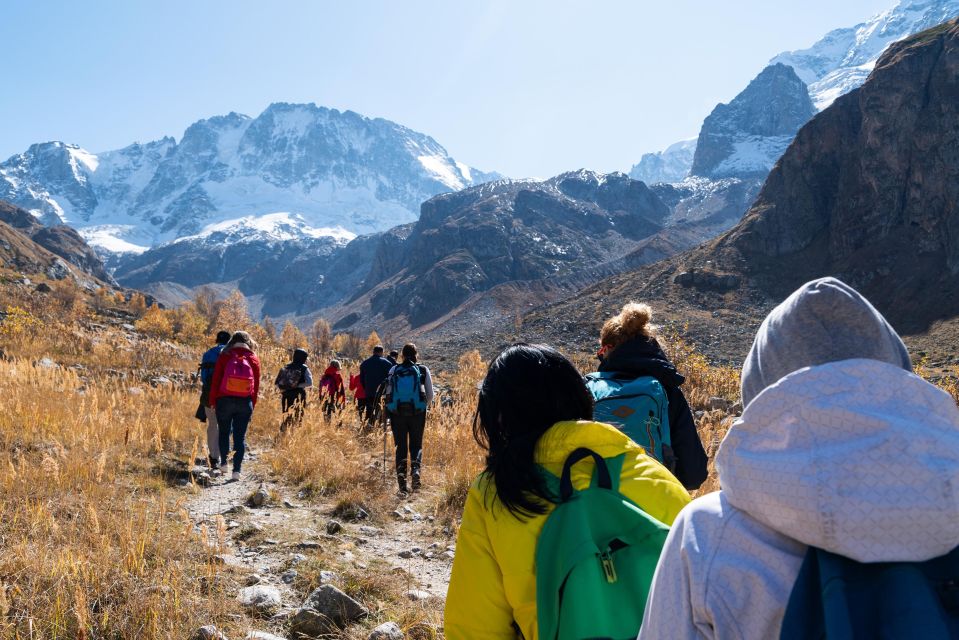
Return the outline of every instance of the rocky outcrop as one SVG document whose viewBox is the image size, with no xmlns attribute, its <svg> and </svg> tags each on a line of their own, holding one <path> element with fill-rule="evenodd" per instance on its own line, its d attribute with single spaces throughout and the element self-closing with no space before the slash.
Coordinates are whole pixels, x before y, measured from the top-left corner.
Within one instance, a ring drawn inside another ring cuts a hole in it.
<svg viewBox="0 0 959 640">
<path fill-rule="evenodd" d="M 113 282 L 102 261 L 95 251 L 88 245 L 76 230 L 64 225 L 44 226 L 28 211 L 4 201 L 0 200 L 0 221 L 19 231 L 44 248 L 75 266 L 81 271 L 108 283 Z"/>
<path fill-rule="evenodd" d="M 774 64 L 765 69 L 738 95 L 730 103 L 718 105 L 704 121 L 698 140 L 691 170 L 691 175 L 717 178 L 755 174 L 765 174 L 784 151 L 796 133 L 816 112 L 805 85 L 792 68 L 782 64 Z"/>
</svg>

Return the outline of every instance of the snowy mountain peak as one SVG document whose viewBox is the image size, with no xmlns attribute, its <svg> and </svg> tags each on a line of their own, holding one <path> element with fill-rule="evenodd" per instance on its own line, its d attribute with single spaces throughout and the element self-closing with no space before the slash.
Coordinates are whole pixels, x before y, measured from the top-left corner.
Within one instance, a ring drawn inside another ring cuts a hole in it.
<svg viewBox="0 0 959 640">
<path fill-rule="evenodd" d="M 662 151 L 644 154 L 639 163 L 633 166 L 629 173 L 631 178 L 650 184 L 682 181 L 689 174 L 698 138 L 691 138 L 673 144 Z"/>
<path fill-rule="evenodd" d="M 172 137 L 94 155 L 76 146 L 57 142 L 36 145 L 0 165 L 0 198 L 24 207 L 46 222 L 64 222 L 82 229 L 90 242 L 110 251 L 132 251 L 200 233 L 220 223 L 286 211 L 299 215 L 303 225 L 288 227 L 311 238 L 315 230 L 328 231 L 331 237 L 382 230 L 417 219 L 420 204 L 435 194 L 457 190 L 498 177 L 471 168 L 453 159 L 435 139 L 384 119 L 371 119 L 350 111 L 343 112 L 314 105 L 277 102 L 254 118 L 234 112 L 200 120 L 189 126 L 178 143 Z"/>
<path fill-rule="evenodd" d="M 770 63 L 781 63 L 793 67 L 799 77 L 809 85 L 810 94 L 817 109 L 822 110 L 840 96 L 861 85 L 872 70 L 883 51 L 892 43 L 913 34 L 935 26 L 959 15 L 959 0 L 902 0 L 896 6 L 852 27 L 837 29 L 830 32 L 808 49 L 781 53 L 772 59 Z"/>
<path fill-rule="evenodd" d="M 704 121 L 697 143 L 690 175 L 720 178 L 768 172 L 791 141 L 795 134 L 815 113 L 806 85 L 789 66 L 778 63 L 767 67 L 739 94 L 729 104 L 719 104 Z"/>
</svg>

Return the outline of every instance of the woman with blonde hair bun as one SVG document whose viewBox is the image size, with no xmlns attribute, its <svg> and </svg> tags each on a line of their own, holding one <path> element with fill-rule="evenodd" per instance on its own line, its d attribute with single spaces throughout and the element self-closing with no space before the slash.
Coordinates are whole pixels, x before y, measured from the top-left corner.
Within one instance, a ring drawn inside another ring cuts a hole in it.
<svg viewBox="0 0 959 640">
<path fill-rule="evenodd" d="M 605 322 L 600 333 L 599 365 L 598 372 L 587 376 L 587 385 L 596 402 L 595 419 L 618 427 L 670 470 L 688 490 L 697 489 L 707 477 L 707 456 L 698 435 L 690 408 L 680 387 L 686 381 L 664 353 L 655 336 L 655 328 L 651 325 L 652 311 L 649 305 L 632 302 L 625 304 L 620 313 Z"/>
</svg>

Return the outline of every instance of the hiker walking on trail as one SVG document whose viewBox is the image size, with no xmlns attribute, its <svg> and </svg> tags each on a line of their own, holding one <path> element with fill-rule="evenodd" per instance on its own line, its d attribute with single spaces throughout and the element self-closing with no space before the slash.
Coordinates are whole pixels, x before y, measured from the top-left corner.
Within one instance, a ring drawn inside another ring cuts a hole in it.
<svg viewBox="0 0 959 640">
<path fill-rule="evenodd" d="M 394 367 L 398 362 L 399 356 L 399 352 L 395 350 L 391 350 L 386 357 L 391 363 Z"/>
<path fill-rule="evenodd" d="M 353 397 L 355 402 L 358 415 L 362 421 L 366 405 L 366 397 L 364 388 L 361 382 L 359 373 L 350 375 L 349 389 L 353 393 Z"/>
<path fill-rule="evenodd" d="M 407 471 L 408 457 L 412 481 L 412 491 L 419 491 L 421 483 L 422 446 L 428 408 L 432 403 L 434 395 L 430 371 L 426 366 L 417 363 L 417 350 L 414 344 L 408 343 L 402 349 L 401 362 L 390 370 L 385 392 L 385 406 L 389 417 L 395 448 L 395 466 L 400 495 L 408 494 L 407 479 Z"/>
<path fill-rule="evenodd" d="M 724 437 L 715 462 L 722 490 L 696 499 L 677 519 L 665 545 L 648 602 L 641 639 L 758 638 L 945 638 L 959 635 L 959 618 L 955 618 L 955 581 L 959 576 L 959 555 L 949 553 L 959 545 L 959 508 L 953 487 L 959 483 L 959 410 L 951 396 L 914 374 L 905 345 L 880 313 L 854 289 L 832 277 L 805 283 L 767 316 L 741 369 L 744 412 Z"/>
<path fill-rule="evenodd" d="M 274 384 L 281 393 L 281 410 L 285 417 L 281 426 L 281 431 L 285 431 L 289 426 L 302 423 L 303 415 L 307 399 L 307 389 L 311 388 L 313 384 L 312 374 L 306 363 L 308 359 L 308 352 L 304 349 L 298 348 L 293 351 L 292 361 L 279 370 Z"/>
<path fill-rule="evenodd" d="M 327 420 L 331 418 L 334 412 L 345 404 L 345 390 L 342 377 L 340 371 L 340 363 L 336 360 L 332 360 L 323 375 L 320 381 L 319 390 L 320 396 L 323 401 L 323 410 Z"/>
<path fill-rule="evenodd" d="M 226 474 L 231 434 L 233 438 L 233 480 L 239 480 L 245 449 L 246 434 L 258 397 L 260 377 L 260 363 L 254 351 L 256 345 L 248 333 L 239 331 L 232 335 L 227 345 L 218 358 L 214 370 L 210 396 L 210 402 L 216 412 L 219 436 L 220 470 Z"/>
<path fill-rule="evenodd" d="M 363 361 L 360 366 L 360 381 L 363 387 L 365 396 L 365 405 L 364 417 L 368 428 L 372 428 L 379 417 L 380 392 L 383 384 L 386 380 L 393 365 L 383 356 L 384 348 L 380 345 L 375 345 L 372 356 Z"/>
<path fill-rule="evenodd" d="M 218 469 L 220 460 L 219 445 L 219 434 L 216 413 L 210 401 L 210 396 L 215 366 L 218 358 L 231 337 L 230 333 L 226 331 L 219 331 L 216 335 L 216 344 L 202 355 L 200 366 L 201 394 L 200 403 L 203 409 L 206 420 L 207 430 L 208 460 L 211 469 Z"/>
<path fill-rule="evenodd" d="M 485 470 L 469 489 L 457 542 L 444 619 L 446 637 L 451 640 L 522 637 L 530 640 L 560 638 L 628 638 L 638 633 L 647 590 L 669 525 L 689 500 L 688 493 L 672 475 L 618 429 L 592 420 L 594 403 L 580 373 L 564 356 L 548 346 L 519 344 L 508 348 L 492 362 L 480 389 L 474 437 L 487 452 Z"/>
<path fill-rule="evenodd" d="M 644 304 L 627 303 L 619 314 L 606 321 L 600 333 L 599 372 L 587 376 L 587 384 L 596 402 L 594 412 L 595 419 L 616 426 L 670 470 L 688 490 L 696 490 L 706 480 L 708 458 L 697 432 L 693 416 L 681 388 L 685 380 L 666 356 L 658 342 L 650 322 L 652 315 L 650 307 Z"/>
</svg>

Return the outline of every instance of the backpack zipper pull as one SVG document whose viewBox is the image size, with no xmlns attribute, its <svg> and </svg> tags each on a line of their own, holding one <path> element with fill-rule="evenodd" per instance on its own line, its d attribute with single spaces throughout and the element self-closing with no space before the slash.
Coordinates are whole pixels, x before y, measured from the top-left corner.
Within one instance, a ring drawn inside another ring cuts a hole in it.
<svg viewBox="0 0 959 640">
<path fill-rule="evenodd" d="M 610 550 L 608 549 L 600 554 L 600 559 L 607 582 L 611 584 L 617 582 L 617 576 Z"/>
</svg>

